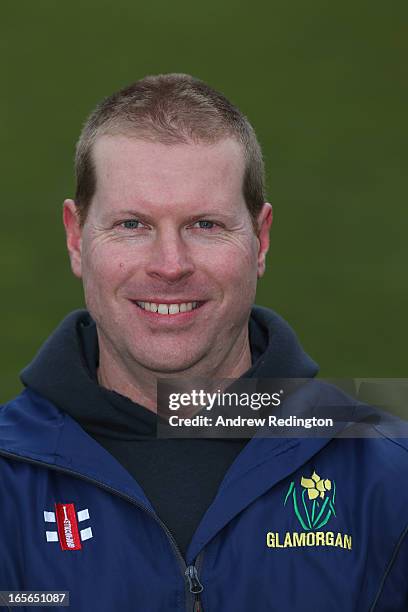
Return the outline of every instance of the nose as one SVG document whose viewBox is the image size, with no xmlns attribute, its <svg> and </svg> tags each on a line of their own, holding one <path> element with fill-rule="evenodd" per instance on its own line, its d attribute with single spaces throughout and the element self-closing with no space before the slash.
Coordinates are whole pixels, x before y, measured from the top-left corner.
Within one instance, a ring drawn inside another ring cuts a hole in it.
<svg viewBox="0 0 408 612">
<path fill-rule="evenodd" d="M 194 266 L 189 248 L 185 241 L 176 228 L 161 231 L 152 245 L 150 251 L 146 270 L 148 275 L 160 280 L 164 280 L 168 283 L 175 283 L 190 276 L 194 271 Z"/>
</svg>

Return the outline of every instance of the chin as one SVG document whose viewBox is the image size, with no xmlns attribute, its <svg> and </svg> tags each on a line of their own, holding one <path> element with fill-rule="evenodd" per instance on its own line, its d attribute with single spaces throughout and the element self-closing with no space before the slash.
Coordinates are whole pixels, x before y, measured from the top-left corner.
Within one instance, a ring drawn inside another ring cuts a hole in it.
<svg viewBox="0 0 408 612">
<path fill-rule="evenodd" d="M 166 355 L 164 352 L 159 355 L 150 355 L 144 354 L 142 359 L 135 358 L 143 367 L 154 372 L 166 374 L 177 374 L 179 371 L 181 376 L 187 370 L 192 367 L 198 362 L 200 358 L 199 356 L 187 358 L 185 352 L 183 354 L 179 353 L 178 355 Z M 188 372 L 184 375 L 188 376 Z"/>
<path fill-rule="evenodd" d="M 188 372 L 185 372 L 194 365 L 194 363 L 186 362 L 185 360 L 181 360 L 178 362 L 174 362 L 170 365 L 168 361 L 165 362 L 161 360 L 162 361 L 154 361 L 143 364 L 145 368 L 164 375 L 168 374 L 169 375 L 180 373 L 180 376 L 189 376 Z"/>
</svg>

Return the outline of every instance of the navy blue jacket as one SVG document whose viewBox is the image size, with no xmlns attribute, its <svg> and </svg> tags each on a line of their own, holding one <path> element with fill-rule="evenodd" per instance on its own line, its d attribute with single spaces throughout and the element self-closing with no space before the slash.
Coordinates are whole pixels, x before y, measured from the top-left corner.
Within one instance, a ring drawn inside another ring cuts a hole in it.
<svg viewBox="0 0 408 612">
<path fill-rule="evenodd" d="M 202 520 L 190 544 L 185 562 L 165 525 L 158 518 L 139 485 L 118 462 L 65 413 L 30 388 L 0 409 L 0 590 L 69 590 L 71 609 L 77 612 L 161 612 L 203 610 L 207 612 L 337 612 L 400 612 L 408 610 L 408 496 L 407 477 L 408 457 L 406 440 L 392 439 L 374 424 L 376 437 L 363 439 L 345 438 L 265 438 L 255 436 L 237 457 L 226 474 L 216 496 Z M 346 405 L 353 402 L 334 387 L 315 380 L 293 395 L 296 402 L 317 406 L 336 400 Z"/>
</svg>

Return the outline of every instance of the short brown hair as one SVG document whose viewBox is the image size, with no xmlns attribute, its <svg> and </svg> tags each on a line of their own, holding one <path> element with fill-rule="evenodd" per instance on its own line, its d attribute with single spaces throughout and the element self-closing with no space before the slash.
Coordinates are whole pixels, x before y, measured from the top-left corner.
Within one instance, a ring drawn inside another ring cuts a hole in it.
<svg viewBox="0 0 408 612">
<path fill-rule="evenodd" d="M 85 222 L 90 204 L 96 188 L 96 174 L 92 154 L 92 149 L 97 137 L 106 134 L 133 134 L 140 139 L 170 144 L 197 142 L 214 143 L 225 137 L 232 137 L 242 144 L 245 156 L 245 169 L 243 181 L 243 194 L 256 234 L 258 230 L 256 220 L 265 199 L 264 166 L 261 149 L 254 130 L 248 120 L 224 95 L 213 89 L 204 82 L 186 74 L 165 74 L 154 76 L 148 76 L 124 88 L 101 101 L 86 121 L 77 144 L 75 160 L 76 186 L 75 200 L 81 224 Z"/>
</svg>

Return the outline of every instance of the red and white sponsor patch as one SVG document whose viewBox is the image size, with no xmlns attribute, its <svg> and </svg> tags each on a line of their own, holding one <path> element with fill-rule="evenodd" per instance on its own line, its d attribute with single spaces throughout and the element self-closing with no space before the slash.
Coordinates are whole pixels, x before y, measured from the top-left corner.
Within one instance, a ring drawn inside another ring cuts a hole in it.
<svg viewBox="0 0 408 612">
<path fill-rule="evenodd" d="M 80 535 L 79 534 L 77 517 L 74 503 L 55 503 L 55 514 L 58 530 L 59 540 L 62 550 L 81 550 L 82 548 Z"/>
</svg>

